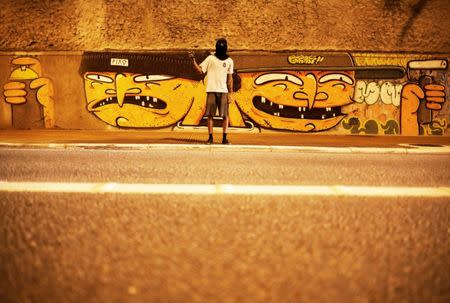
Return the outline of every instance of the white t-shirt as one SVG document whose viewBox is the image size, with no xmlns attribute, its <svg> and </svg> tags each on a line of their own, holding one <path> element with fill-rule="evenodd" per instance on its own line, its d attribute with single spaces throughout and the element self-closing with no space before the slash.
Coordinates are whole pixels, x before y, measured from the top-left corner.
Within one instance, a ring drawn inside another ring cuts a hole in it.
<svg viewBox="0 0 450 303">
<path fill-rule="evenodd" d="M 204 73 L 207 73 L 206 80 L 206 92 L 228 93 L 227 82 L 227 75 L 233 73 L 234 64 L 232 59 L 229 57 L 225 60 L 222 61 L 213 55 L 209 55 L 200 65 L 201 68 Z"/>
</svg>

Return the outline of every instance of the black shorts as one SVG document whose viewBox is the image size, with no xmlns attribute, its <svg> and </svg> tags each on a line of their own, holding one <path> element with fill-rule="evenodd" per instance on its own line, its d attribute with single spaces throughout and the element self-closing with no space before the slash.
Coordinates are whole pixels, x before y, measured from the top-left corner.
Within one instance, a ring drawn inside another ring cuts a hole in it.
<svg viewBox="0 0 450 303">
<path fill-rule="evenodd" d="M 205 116 L 210 117 L 214 116 L 216 115 L 217 107 L 219 110 L 219 115 L 222 117 L 228 117 L 228 93 L 220 93 L 208 92 L 207 95 L 207 105 L 206 109 Z"/>
</svg>

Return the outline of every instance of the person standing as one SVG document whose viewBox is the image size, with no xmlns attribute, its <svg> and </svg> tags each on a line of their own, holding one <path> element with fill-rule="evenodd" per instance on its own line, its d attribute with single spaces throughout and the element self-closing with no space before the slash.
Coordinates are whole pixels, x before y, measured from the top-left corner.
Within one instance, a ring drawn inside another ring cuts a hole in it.
<svg viewBox="0 0 450 303">
<path fill-rule="evenodd" d="M 231 102 L 230 94 L 233 90 L 233 78 L 232 78 L 234 63 L 227 53 L 227 41 L 225 38 L 221 38 L 216 41 L 216 49 L 214 55 L 209 55 L 202 63 L 197 64 L 193 53 L 190 53 L 194 65 L 198 72 L 206 75 L 207 105 L 205 115 L 207 119 L 209 137 L 207 143 L 212 145 L 213 141 L 213 118 L 215 115 L 217 108 L 219 108 L 219 114 L 223 119 L 223 135 L 222 144 L 228 144 L 230 143 L 227 137 L 227 133 L 229 121 L 228 111 L 229 105 Z"/>
</svg>

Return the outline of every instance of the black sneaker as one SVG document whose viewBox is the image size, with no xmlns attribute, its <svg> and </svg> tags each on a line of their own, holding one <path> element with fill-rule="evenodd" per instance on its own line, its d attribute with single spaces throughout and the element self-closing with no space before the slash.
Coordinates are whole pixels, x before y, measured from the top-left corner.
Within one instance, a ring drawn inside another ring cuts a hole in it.
<svg viewBox="0 0 450 303">
<path fill-rule="evenodd" d="M 229 145 L 227 144 L 231 144 L 230 143 L 228 139 L 224 139 L 223 141 L 222 139 L 222 144 Z"/>
<path fill-rule="evenodd" d="M 213 144 L 213 140 L 214 139 L 210 138 L 206 141 L 206 144 Z"/>
</svg>

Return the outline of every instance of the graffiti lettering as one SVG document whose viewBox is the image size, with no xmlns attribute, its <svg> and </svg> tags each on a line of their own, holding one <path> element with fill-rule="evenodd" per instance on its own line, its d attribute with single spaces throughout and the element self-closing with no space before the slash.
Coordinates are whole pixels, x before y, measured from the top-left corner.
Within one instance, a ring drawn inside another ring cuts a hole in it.
<svg viewBox="0 0 450 303">
<path fill-rule="evenodd" d="M 387 105 L 391 104 L 397 107 L 401 106 L 400 105 L 401 97 L 402 84 L 396 84 L 392 82 L 388 81 L 384 82 L 367 82 L 363 80 L 357 81 L 357 84 L 354 99 L 357 103 L 364 103 L 372 105 L 379 101 Z"/>
<path fill-rule="evenodd" d="M 111 66 L 121 66 L 128 67 L 129 65 L 128 59 L 111 58 Z"/>
<path fill-rule="evenodd" d="M 380 86 L 375 82 L 371 82 L 367 83 L 364 81 L 358 81 L 357 84 L 355 94 L 355 98 L 354 98 L 358 103 L 362 103 L 364 102 L 370 105 L 374 104 L 377 102 L 380 95 Z"/>
<path fill-rule="evenodd" d="M 401 97 L 402 84 L 394 84 L 390 82 L 384 82 L 381 86 L 380 97 L 381 95 L 381 101 L 385 104 L 391 104 L 397 107 L 401 106 L 400 105 Z"/>
<path fill-rule="evenodd" d="M 292 55 L 288 57 L 288 61 L 289 63 L 294 65 L 297 64 L 303 64 L 314 65 L 318 64 L 324 60 L 324 57 L 320 56 L 306 55 Z"/>
</svg>

